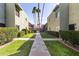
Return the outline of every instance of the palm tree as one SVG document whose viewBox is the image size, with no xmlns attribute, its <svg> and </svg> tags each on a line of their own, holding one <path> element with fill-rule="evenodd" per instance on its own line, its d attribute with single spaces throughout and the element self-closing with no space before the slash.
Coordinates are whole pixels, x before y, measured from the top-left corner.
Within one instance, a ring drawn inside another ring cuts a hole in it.
<svg viewBox="0 0 79 59">
<path fill-rule="evenodd" d="M 40 18 L 39 13 L 41 12 L 39 8 L 39 2 L 38 4 L 38 9 L 37 7 L 36 11 L 38 14 L 38 24 L 40 24 L 40 19 L 39 16 Z"/>
<path fill-rule="evenodd" d="M 40 25 L 39 12 L 40 14 L 39 4 L 38 2 L 38 8 L 36 10 L 36 7 L 33 7 L 32 12 L 34 18 L 34 22 L 37 27 L 37 24 L 38 24 Z M 38 20 L 36 21 L 36 13 L 38 13 Z M 36 24 L 36 22 L 38 23 Z"/>
<path fill-rule="evenodd" d="M 36 7 L 33 7 L 32 12 L 34 18 L 34 22 L 36 25 Z"/>
</svg>

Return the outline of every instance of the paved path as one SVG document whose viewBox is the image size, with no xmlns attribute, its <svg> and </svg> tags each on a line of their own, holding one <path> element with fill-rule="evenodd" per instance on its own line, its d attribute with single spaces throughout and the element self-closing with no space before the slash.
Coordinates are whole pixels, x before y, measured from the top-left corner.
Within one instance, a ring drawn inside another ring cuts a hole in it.
<svg viewBox="0 0 79 59">
<path fill-rule="evenodd" d="M 30 52 L 29 56 L 50 56 L 50 55 L 47 48 L 40 35 L 40 33 L 36 33 L 36 36 L 33 44 Z"/>
</svg>

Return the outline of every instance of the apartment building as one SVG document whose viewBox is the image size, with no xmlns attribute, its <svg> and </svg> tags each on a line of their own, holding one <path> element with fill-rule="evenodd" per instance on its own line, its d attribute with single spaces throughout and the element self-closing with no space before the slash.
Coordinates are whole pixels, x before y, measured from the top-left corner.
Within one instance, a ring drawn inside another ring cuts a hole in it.
<svg viewBox="0 0 79 59">
<path fill-rule="evenodd" d="M 68 30 L 69 29 L 68 24 L 69 26 L 69 8 L 68 3 L 60 3 L 59 7 L 60 6 L 59 10 L 60 8 L 59 13 L 60 11 L 60 30 Z"/>
<path fill-rule="evenodd" d="M 16 27 L 20 30 L 25 29 L 25 28 L 29 29 L 28 25 L 29 21 L 28 23 L 29 18 L 28 17 L 19 5 L 14 3 L 0 3 L 0 27 Z"/>
<path fill-rule="evenodd" d="M 61 30 L 79 30 L 79 3 L 61 3 L 60 6 L 60 26 Z"/>
<path fill-rule="evenodd" d="M 70 30 L 77 30 L 75 31 L 79 30 L 79 3 L 60 3 L 58 9 L 57 6 L 55 8 L 52 12 L 48 17 L 48 22 L 47 20 L 48 26 L 47 24 L 48 28 L 48 31 L 54 31 L 65 30 L 63 31 L 67 30 L 65 31 Z"/>
<path fill-rule="evenodd" d="M 52 12 L 48 17 L 47 20 L 48 18 L 47 23 L 47 30 L 50 31 L 59 31 L 60 30 L 60 26 L 58 25 L 60 25 L 59 14 L 59 5 L 57 5 Z"/>
</svg>

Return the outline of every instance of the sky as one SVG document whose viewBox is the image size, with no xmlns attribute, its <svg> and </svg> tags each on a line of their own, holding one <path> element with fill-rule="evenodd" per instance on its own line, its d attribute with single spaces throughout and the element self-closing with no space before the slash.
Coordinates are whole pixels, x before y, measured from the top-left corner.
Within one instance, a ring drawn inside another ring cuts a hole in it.
<svg viewBox="0 0 79 59">
<path fill-rule="evenodd" d="M 38 3 L 20 3 L 21 8 L 23 9 L 29 18 L 29 20 L 28 21 L 33 24 L 34 24 L 34 20 L 32 12 L 33 7 L 38 7 Z M 57 4 L 55 3 L 45 3 L 43 15 L 42 24 L 45 24 L 47 22 L 47 18 L 50 14 Z M 44 3 L 40 3 L 40 8 L 42 11 L 43 4 Z M 42 13 L 41 11 L 40 16 L 41 16 L 41 12 Z M 40 17 L 40 18 L 41 18 L 41 17 Z"/>
</svg>

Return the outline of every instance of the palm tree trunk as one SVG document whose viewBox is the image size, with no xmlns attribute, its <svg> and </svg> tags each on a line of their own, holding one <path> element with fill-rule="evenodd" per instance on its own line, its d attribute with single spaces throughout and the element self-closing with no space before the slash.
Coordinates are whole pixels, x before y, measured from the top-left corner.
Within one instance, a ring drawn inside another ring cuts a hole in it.
<svg viewBox="0 0 79 59">
<path fill-rule="evenodd" d="M 39 19 L 40 15 L 39 17 L 40 10 L 39 8 L 39 4 L 38 2 L 38 7 L 37 11 L 38 15 L 38 22 L 37 20 L 38 24 L 37 22 L 38 26 L 38 31 L 40 28 L 40 17 Z"/>
</svg>

